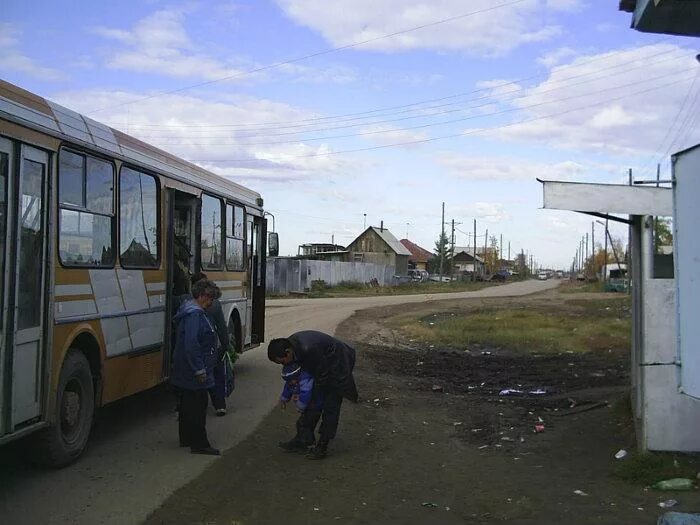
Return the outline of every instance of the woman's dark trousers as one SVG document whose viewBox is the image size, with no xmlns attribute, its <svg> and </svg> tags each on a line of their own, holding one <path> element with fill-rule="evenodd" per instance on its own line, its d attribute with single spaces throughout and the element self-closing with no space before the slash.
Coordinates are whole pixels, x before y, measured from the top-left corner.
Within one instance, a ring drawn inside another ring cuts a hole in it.
<svg viewBox="0 0 700 525">
<path fill-rule="evenodd" d="M 206 389 L 191 390 L 189 389 L 181 389 L 181 400 L 179 416 L 179 436 L 181 446 L 188 446 L 194 450 L 206 449 L 210 447 L 206 431 L 206 414 L 208 402 L 208 393 Z"/>
</svg>

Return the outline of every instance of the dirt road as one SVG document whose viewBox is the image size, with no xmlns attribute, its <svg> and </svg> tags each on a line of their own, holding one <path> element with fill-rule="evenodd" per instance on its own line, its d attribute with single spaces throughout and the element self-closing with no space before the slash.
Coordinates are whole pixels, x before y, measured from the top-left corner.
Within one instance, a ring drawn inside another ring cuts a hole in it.
<svg viewBox="0 0 700 525">
<path fill-rule="evenodd" d="M 177 447 L 175 418 L 171 396 L 160 388 L 114 404 L 99 411 L 87 454 L 73 466 L 57 471 L 47 471 L 29 468 L 17 459 L 16 446 L 0 448 L 0 515 L 4 524 L 117 524 L 140 523 L 170 495 L 219 460 L 185 453 Z M 302 299 L 269 301 L 267 315 L 267 338 L 283 336 L 300 329 L 316 329 L 333 333 L 340 322 L 359 310 L 370 307 L 427 302 L 446 299 L 518 296 L 553 288 L 559 283 L 552 280 L 508 284 L 478 291 L 444 294 L 338 299 Z M 249 436 L 273 407 L 278 396 L 279 370 L 268 362 L 264 346 L 242 356 L 237 365 L 237 388 L 230 401 L 231 414 L 224 418 L 209 417 L 208 427 L 212 441 L 223 450 L 229 449 Z"/>
<path fill-rule="evenodd" d="M 649 476 L 648 465 L 641 471 L 634 455 L 619 461 L 613 455 L 621 448 L 633 451 L 634 434 L 625 400 L 629 398 L 629 349 L 622 345 L 604 345 L 594 336 L 589 351 L 545 350 L 539 345 L 523 351 L 483 342 L 441 346 L 410 338 L 396 319 L 426 320 L 468 315 L 486 309 L 539 311 L 543 316 L 586 319 L 614 316 L 620 324 L 630 320 L 625 297 L 559 293 L 553 290 L 536 296 L 402 305 L 361 310 L 339 326 L 336 334 L 354 344 L 358 352 L 356 377 L 362 400 L 359 404 L 344 404 L 339 435 L 331 444 L 329 457 L 322 462 L 306 460 L 302 455 L 280 451 L 276 442 L 291 438 L 296 413 L 274 409 L 248 438 L 232 449 L 201 476 L 174 493 L 147 521 L 145 525 L 195 524 L 200 525 L 265 525 L 273 523 L 324 525 L 337 522 L 349 524 L 416 524 L 503 523 L 526 525 L 656 523 L 662 500 L 678 499 L 674 510 L 690 512 L 700 509 L 700 495 L 697 491 L 669 493 L 646 488 L 652 482 L 622 479 L 616 468 Z M 676 458 L 658 478 L 695 476 L 700 462 L 684 456 Z M 503 393 L 504 389 L 520 389 L 520 394 Z"/>
</svg>

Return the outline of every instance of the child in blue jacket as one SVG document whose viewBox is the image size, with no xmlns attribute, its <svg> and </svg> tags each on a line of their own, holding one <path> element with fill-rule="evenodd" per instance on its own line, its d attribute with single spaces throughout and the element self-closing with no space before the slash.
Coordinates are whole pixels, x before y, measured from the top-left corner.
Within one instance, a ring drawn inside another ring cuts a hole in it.
<svg viewBox="0 0 700 525">
<path fill-rule="evenodd" d="M 314 387 L 314 378 L 310 373 L 302 369 L 298 363 L 293 362 L 283 366 L 282 377 L 285 383 L 280 399 L 281 408 L 285 409 L 288 402 L 292 401 L 295 405 L 300 414 L 296 424 L 296 435 L 291 440 L 279 443 L 280 447 L 288 451 L 304 451 L 315 444 L 315 428 L 320 418 L 323 400 L 321 392 Z"/>
</svg>

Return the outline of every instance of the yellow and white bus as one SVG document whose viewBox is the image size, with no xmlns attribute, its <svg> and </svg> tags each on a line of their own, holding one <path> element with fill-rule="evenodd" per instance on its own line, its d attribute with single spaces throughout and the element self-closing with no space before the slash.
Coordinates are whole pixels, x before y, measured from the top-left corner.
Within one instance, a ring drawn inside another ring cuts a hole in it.
<svg viewBox="0 0 700 525">
<path fill-rule="evenodd" d="M 166 382 L 170 372 L 173 298 L 189 291 L 189 275 L 201 270 L 223 290 L 221 300 L 235 347 L 240 351 L 262 343 L 264 335 L 266 224 L 261 195 L 255 192 L 0 79 L 0 370 L 0 444 L 32 433 L 32 455 L 53 466 L 66 465 L 78 457 L 86 445 L 95 408 Z M 270 254 L 276 254 L 277 236 L 270 233 Z"/>
</svg>

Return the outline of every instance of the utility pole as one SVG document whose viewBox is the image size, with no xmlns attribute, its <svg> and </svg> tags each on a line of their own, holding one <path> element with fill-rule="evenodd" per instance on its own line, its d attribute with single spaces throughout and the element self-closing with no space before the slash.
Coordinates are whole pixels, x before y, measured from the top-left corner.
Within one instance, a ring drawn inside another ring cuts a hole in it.
<svg viewBox="0 0 700 525">
<path fill-rule="evenodd" d="M 503 259 L 503 241 L 502 234 L 500 234 L 500 246 L 498 255 L 499 263 L 499 270 L 501 269 L 500 266 L 501 266 L 500 261 L 501 260 Z"/>
<path fill-rule="evenodd" d="M 476 282 L 476 245 L 477 241 L 476 236 L 477 226 L 476 219 L 474 219 L 473 226 L 473 231 L 474 239 L 473 246 L 474 248 L 473 253 L 472 276 L 472 282 Z"/>
<path fill-rule="evenodd" d="M 511 254 L 511 245 L 509 240 L 508 245 L 508 259 L 507 259 L 510 264 Z"/>
<path fill-rule="evenodd" d="M 440 265 L 439 269 L 440 283 L 442 283 L 443 279 L 444 255 L 444 249 L 440 249 Z M 442 204 L 442 214 L 441 229 L 441 233 L 439 245 L 442 246 L 442 241 L 444 237 L 444 201 Z"/>
<path fill-rule="evenodd" d="M 607 278 L 608 268 L 607 270 L 608 260 L 608 220 L 607 218 L 605 224 L 604 247 L 604 270 L 603 281 L 607 283 Z"/>
<path fill-rule="evenodd" d="M 455 238 L 455 222 L 453 218 L 451 222 L 452 223 L 451 230 L 451 252 L 453 256 L 454 254 Z M 454 263 L 450 264 L 450 280 L 452 281 L 453 272 L 454 268 Z"/>
<path fill-rule="evenodd" d="M 487 250 L 488 233 L 488 229 L 486 229 L 484 244 L 484 249 L 483 254 L 484 264 L 486 264 Z"/>
<path fill-rule="evenodd" d="M 593 272 L 592 278 L 595 279 L 595 254 L 596 256 L 595 247 L 595 223 L 596 222 L 592 221 L 591 226 L 591 239 L 592 251 L 591 268 Z"/>
</svg>

